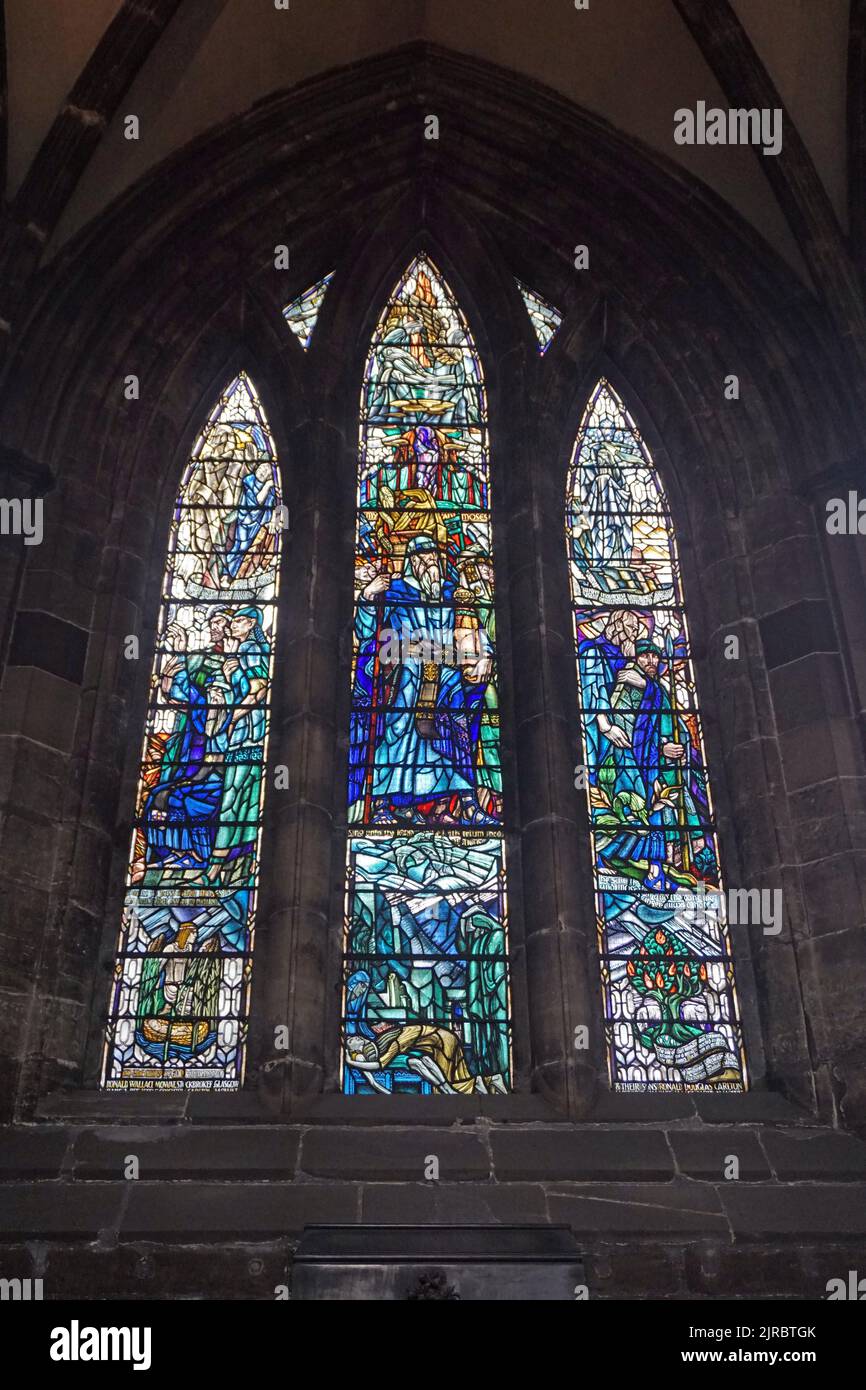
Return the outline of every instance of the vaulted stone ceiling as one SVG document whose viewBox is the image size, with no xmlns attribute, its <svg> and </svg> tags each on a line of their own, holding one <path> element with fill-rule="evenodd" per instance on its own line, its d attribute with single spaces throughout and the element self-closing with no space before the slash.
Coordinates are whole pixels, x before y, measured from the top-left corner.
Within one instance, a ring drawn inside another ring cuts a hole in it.
<svg viewBox="0 0 866 1390">
<path fill-rule="evenodd" d="M 63 111 L 92 122 L 99 132 L 54 226 L 46 228 L 46 255 L 53 252 L 147 170 L 192 138 L 266 96 L 334 68 L 420 38 L 493 62 L 543 83 L 695 173 L 742 214 L 788 262 L 806 274 L 789 214 L 773 185 L 769 161 L 750 148 L 675 145 L 674 110 L 701 101 L 726 107 L 738 103 L 716 60 L 726 40 L 726 16 L 740 23 L 766 76 L 785 105 L 837 221 L 847 229 L 846 124 L 850 14 L 860 0 L 693 0 L 589 0 L 589 9 L 577 11 L 572 0 L 291 0 L 287 11 L 268 0 L 5 0 L 8 95 L 8 199 L 15 196 Z M 73 100 L 79 73 L 88 77 L 79 90 L 98 94 L 102 62 L 114 89 L 111 110 L 95 96 L 93 113 Z M 123 116 L 131 111 L 141 118 L 139 142 L 123 140 Z M 126 42 L 118 27 L 132 17 L 140 26 L 133 44 Z"/>
</svg>

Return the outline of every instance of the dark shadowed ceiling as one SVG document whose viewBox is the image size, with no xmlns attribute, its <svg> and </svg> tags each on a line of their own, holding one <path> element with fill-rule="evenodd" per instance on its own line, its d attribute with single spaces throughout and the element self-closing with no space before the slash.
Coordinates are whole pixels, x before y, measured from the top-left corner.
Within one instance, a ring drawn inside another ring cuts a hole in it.
<svg viewBox="0 0 866 1390">
<path fill-rule="evenodd" d="M 788 262 L 802 269 L 797 243 L 767 173 L 765 158 L 746 147 L 677 146 L 673 139 L 675 109 L 702 101 L 726 107 L 736 103 L 720 84 L 712 50 L 688 21 L 703 5 L 679 0 L 589 0 L 588 10 L 576 10 L 572 0 L 290 0 L 288 10 L 277 9 L 273 0 L 185 0 L 162 6 L 158 0 L 5 0 L 8 100 L 8 198 L 14 197 L 88 62 L 117 61 L 117 47 L 105 48 L 105 31 L 124 9 L 154 15 L 154 32 L 135 61 L 111 114 L 95 113 L 105 128 L 46 244 L 49 255 L 143 173 L 186 142 L 262 98 L 325 71 L 418 39 L 491 61 L 543 83 L 684 166 L 734 206 Z M 849 0 L 731 0 L 730 6 L 783 103 L 842 229 L 846 227 L 846 127 Z M 137 114 L 142 132 L 138 143 L 123 139 L 123 116 Z M 712 0 L 716 14 L 729 8 L 724 0 Z"/>
</svg>

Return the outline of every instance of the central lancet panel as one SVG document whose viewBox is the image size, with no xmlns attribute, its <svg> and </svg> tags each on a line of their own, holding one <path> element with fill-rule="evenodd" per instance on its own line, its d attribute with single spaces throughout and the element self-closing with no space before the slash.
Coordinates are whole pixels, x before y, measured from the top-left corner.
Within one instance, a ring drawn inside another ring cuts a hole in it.
<svg viewBox="0 0 866 1390">
<path fill-rule="evenodd" d="M 358 472 L 343 979 L 342 1087 L 347 1094 L 505 1092 L 512 1086 L 505 852 L 503 825 L 486 396 L 478 354 L 456 300 L 428 256 L 413 260 L 386 304 L 367 357 L 361 404 Z"/>
</svg>

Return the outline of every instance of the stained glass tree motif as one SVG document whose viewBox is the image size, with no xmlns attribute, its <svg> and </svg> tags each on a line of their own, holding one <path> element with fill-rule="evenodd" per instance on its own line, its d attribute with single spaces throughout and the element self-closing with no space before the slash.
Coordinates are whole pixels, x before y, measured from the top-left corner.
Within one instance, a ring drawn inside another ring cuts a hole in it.
<svg viewBox="0 0 866 1390">
<path fill-rule="evenodd" d="M 562 315 L 555 307 L 529 288 L 517 278 L 516 282 L 526 307 L 539 343 L 539 351 L 542 356 L 546 352 L 562 321 Z"/>
<path fill-rule="evenodd" d="M 273 440 L 253 383 L 242 372 L 221 395 L 195 444 L 175 504 L 164 577 L 118 953 L 115 966 L 104 1057 L 104 1085 L 113 1089 L 235 1089 L 241 1084 L 251 975 L 282 516 L 279 475 Z"/>
<path fill-rule="evenodd" d="M 419 256 L 399 281 L 383 313 L 367 359 L 361 406 L 357 508 L 343 1001 L 343 1085 L 345 1092 L 503 1092 L 511 1086 L 510 1010 L 493 569 L 490 532 L 487 409 L 481 367 L 467 325 L 443 279 L 426 256 Z"/>
<path fill-rule="evenodd" d="M 714 818 L 673 523 L 662 484 L 644 440 L 616 391 L 603 378 L 594 389 L 580 426 L 567 483 L 567 531 L 586 785 L 588 794 L 607 1051 L 611 1083 L 618 1090 L 745 1089 L 746 1075 Z"/>
<path fill-rule="evenodd" d="M 309 347 L 312 336 L 327 288 L 335 272 L 331 272 L 283 308 L 283 315 L 288 325 L 300 342 L 305 352 Z"/>
</svg>

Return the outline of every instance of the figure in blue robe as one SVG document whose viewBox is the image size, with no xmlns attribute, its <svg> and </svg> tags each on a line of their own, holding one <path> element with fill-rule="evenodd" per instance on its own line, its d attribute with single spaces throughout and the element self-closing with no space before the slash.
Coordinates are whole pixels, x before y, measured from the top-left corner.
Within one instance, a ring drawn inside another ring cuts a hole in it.
<svg viewBox="0 0 866 1390">
<path fill-rule="evenodd" d="M 705 777 L 685 721 L 672 708 L 668 694 L 657 678 L 661 649 L 646 638 L 636 643 L 636 659 L 620 669 L 610 703 L 609 748 L 599 772 L 599 781 L 626 826 L 598 852 L 602 866 L 615 869 L 617 863 L 647 863 L 643 887 L 672 892 L 683 880 L 670 877 L 671 857 L 669 849 L 709 820 Z"/>
<path fill-rule="evenodd" d="M 191 654 L 183 658 L 168 682 L 167 701 L 178 709 L 176 726 L 167 741 L 160 767 L 159 782 L 147 792 L 142 811 L 142 816 L 147 844 L 146 862 L 181 868 L 206 865 L 214 844 L 222 793 L 222 764 L 218 747 L 209 724 L 210 707 L 221 670 L 222 657 L 213 652 Z"/>
<path fill-rule="evenodd" d="M 236 579 L 239 570 L 260 532 L 270 524 L 274 514 L 274 485 L 270 470 L 263 481 L 254 467 L 242 477 L 241 494 L 236 518 L 233 525 L 231 542 L 227 550 L 223 567 L 225 575 L 232 580 Z"/>
<path fill-rule="evenodd" d="M 454 579 L 442 580 L 438 551 L 430 536 L 414 537 L 407 546 L 402 575 L 389 579 L 378 575 L 364 591 L 356 613 L 355 629 L 358 645 L 350 749 L 350 819 L 361 820 L 368 778 L 373 821 L 425 824 L 432 804 L 457 796 L 462 824 L 496 824 L 479 806 L 476 797 L 476 752 L 484 684 L 465 681 L 455 645 Z M 422 654 L 433 639 L 437 659 L 430 661 Z M 383 650 L 400 654 L 383 660 Z"/>
</svg>

